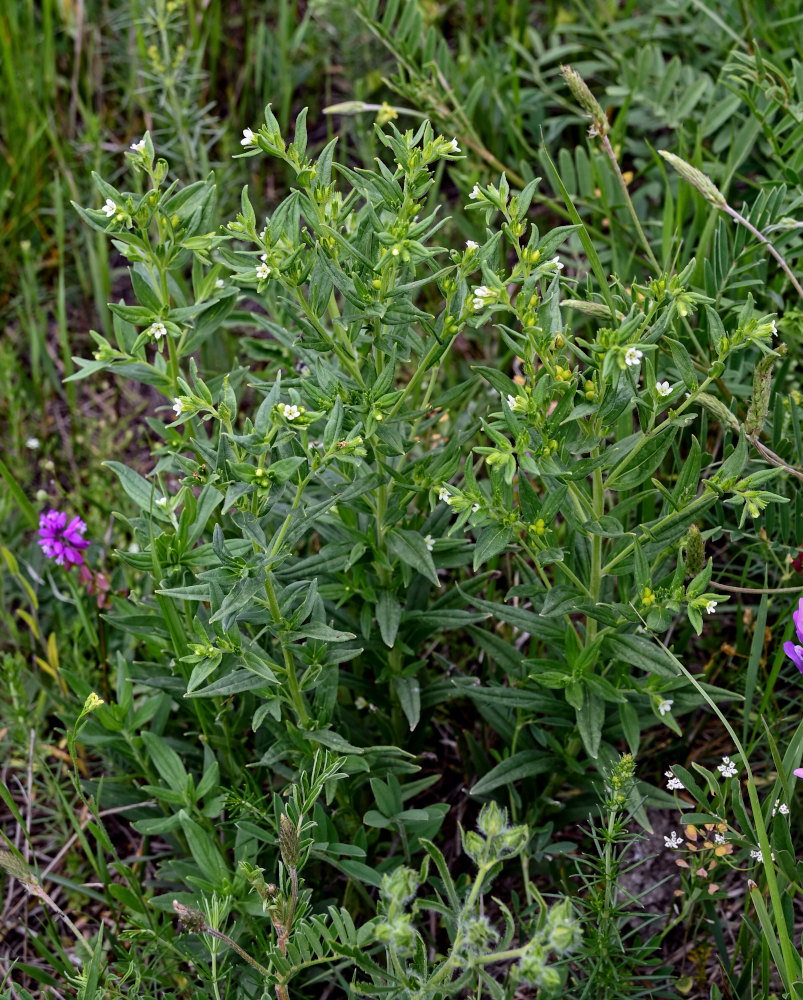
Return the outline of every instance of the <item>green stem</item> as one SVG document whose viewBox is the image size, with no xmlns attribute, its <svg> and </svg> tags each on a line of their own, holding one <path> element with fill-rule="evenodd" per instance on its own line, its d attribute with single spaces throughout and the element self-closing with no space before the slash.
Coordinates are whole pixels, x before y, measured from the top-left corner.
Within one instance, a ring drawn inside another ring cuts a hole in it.
<svg viewBox="0 0 803 1000">
<path fill-rule="evenodd" d="M 295 664 L 291 652 L 282 641 L 282 650 L 285 667 L 290 698 L 297 714 L 299 723 L 303 728 L 307 727 L 309 720 L 309 714 L 299 686 L 295 668 Z M 277 626 L 281 624 L 281 614 L 270 573 L 266 574 L 265 589 L 271 613 Z"/>
<path fill-rule="evenodd" d="M 595 604 L 599 604 L 602 575 L 602 536 L 595 532 L 592 536 L 591 542 L 592 546 L 590 578 L 590 595 Z M 592 489 L 592 502 L 594 518 L 598 523 L 604 514 L 604 487 L 601 470 L 598 466 L 593 472 Z M 597 630 L 597 621 L 590 617 L 586 617 L 586 644 L 595 638 Z"/>
</svg>

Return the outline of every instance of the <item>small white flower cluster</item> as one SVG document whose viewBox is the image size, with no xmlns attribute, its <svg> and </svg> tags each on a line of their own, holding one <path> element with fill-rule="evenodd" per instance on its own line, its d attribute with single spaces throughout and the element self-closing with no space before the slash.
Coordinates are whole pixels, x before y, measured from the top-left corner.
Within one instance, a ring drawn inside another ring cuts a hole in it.
<svg viewBox="0 0 803 1000">
<path fill-rule="evenodd" d="M 714 841 L 717 845 L 721 845 L 725 844 L 726 840 L 724 833 L 715 833 L 714 836 Z"/>
<path fill-rule="evenodd" d="M 445 484 L 438 489 L 438 501 L 443 502 L 450 506 L 457 500 L 461 505 L 460 509 L 465 509 L 466 505 L 465 498 L 453 495 L 449 491 Z M 471 512 L 476 513 L 480 508 L 480 504 L 476 502 L 471 505 Z"/>
<path fill-rule="evenodd" d="M 664 835 L 665 847 L 674 850 L 681 846 L 683 842 L 676 832 L 672 831 L 671 835 L 668 837 Z"/>
<path fill-rule="evenodd" d="M 672 387 L 668 381 L 664 381 L 662 382 L 656 382 L 655 389 L 659 396 L 664 397 L 670 396 L 673 390 Z"/>
<path fill-rule="evenodd" d="M 774 817 L 777 813 L 781 813 L 783 815 L 788 815 L 790 811 L 788 805 L 780 802 L 780 799 L 776 799 L 772 812 L 772 817 Z"/>
<path fill-rule="evenodd" d="M 38 438 L 34 436 L 27 438 L 25 445 L 27 449 L 33 450 L 37 450 L 40 446 L 40 442 Z"/>
<path fill-rule="evenodd" d="M 461 151 L 457 139 L 454 138 L 450 140 L 441 139 L 439 150 L 441 155 L 459 154 Z"/>
<path fill-rule="evenodd" d="M 685 788 L 680 779 L 675 776 L 671 770 L 665 771 L 665 776 L 669 779 L 667 783 L 667 788 L 670 790 L 681 790 Z"/>
<path fill-rule="evenodd" d="M 630 367 L 637 366 L 639 365 L 643 356 L 643 352 L 639 350 L 636 347 L 632 346 L 625 351 L 625 364 Z"/>
<path fill-rule="evenodd" d="M 738 773 L 738 769 L 736 765 L 728 756 L 724 756 L 721 764 L 717 766 L 717 770 L 721 773 L 722 777 L 726 778 L 735 777 Z"/>
<path fill-rule="evenodd" d="M 264 254 L 259 257 L 261 262 L 256 269 L 256 275 L 259 280 L 266 280 L 271 272 L 271 268 L 266 264 L 267 254 Z"/>
<path fill-rule="evenodd" d="M 763 861 L 763 852 L 759 849 L 751 849 L 750 854 L 750 858 L 760 863 L 764 862 Z M 775 858 L 774 852 L 771 852 L 771 858 L 774 862 Z"/>
<path fill-rule="evenodd" d="M 222 278 L 218 278 L 215 283 L 215 287 L 218 289 L 223 289 L 221 288 L 225 287 L 225 282 Z"/>
<path fill-rule="evenodd" d="M 542 265 L 542 270 L 550 272 L 551 271 L 560 271 L 564 269 L 564 264 L 560 261 L 558 256 L 555 256 L 554 258 Z"/>
<path fill-rule="evenodd" d="M 669 699 L 667 700 L 661 700 L 658 705 L 658 711 L 660 714 L 662 716 L 670 712 L 673 704 L 673 700 Z"/>
<path fill-rule="evenodd" d="M 473 294 L 472 306 L 474 310 L 480 310 L 489 302 L 494 300 L 497 296 L 497 292 L 487 286 L 483 285 L 475 288 Z"/>
<path fill-rule="evenodd" d="M 518 397 L 508 394 L 506 398 L 507 404 L 511 411 L 515 411 L 519 408 Z"/>
<path fill-rule="evenodd" d="M 443 486 L 439 489 L 438 496 L 438 500 L 447 504 L 450 505 L 452 500 L 451 494 L 450 494 L 445 486 Z"/>
<path fill-rule="evenodd" d="M 285 419 L 291 422 L 300 416 L 301 411 L 296 404 L 288 404 L 280 403 L 278 406 L 279 411 Z"/>
</svg>

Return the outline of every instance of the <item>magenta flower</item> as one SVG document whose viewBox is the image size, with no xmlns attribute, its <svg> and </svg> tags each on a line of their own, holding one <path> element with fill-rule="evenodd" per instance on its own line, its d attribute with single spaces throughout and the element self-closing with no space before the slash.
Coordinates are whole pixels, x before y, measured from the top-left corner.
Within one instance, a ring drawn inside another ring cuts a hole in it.
<svg viewBox="0 0 803 1000">
<path fill-rule="evenodd" d="M 784 643 L 783 649 L 786 654 L 794 663 L 802 674 L 803 672 L 803 598 L 800 598 L 798 610 L 793 613 L 793 621 L 795 625 L 797 636 L 797 642 L 788 641 Z"/>
<path fill-rule="evenodd" d="M 793 773 L 798 777 L 803 778 L 803 768 L 797 768 L 799 769 L 795 769 Z"/>
<path fill-rule="evenodd" d="M 82 565 L 84 561 L 81 552 L 91 544 L 82 537 L 86 529 L 86 525 L 79 517 L 75 517 L 67 524 L 66 513 L 52 510 L 40 515 L 39 532 L 40 538 L 38 543 L 42 548 L 46 556 L 55 560 L 58 565 Z"/>
</svg>

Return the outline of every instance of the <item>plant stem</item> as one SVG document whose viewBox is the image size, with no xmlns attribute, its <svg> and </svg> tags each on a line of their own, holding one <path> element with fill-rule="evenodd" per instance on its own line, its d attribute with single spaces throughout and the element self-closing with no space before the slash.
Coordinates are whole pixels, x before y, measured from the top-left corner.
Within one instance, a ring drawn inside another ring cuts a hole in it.
<svg viewBox="0 0 803 1000">
<path fill-rule="evenodd" d="M 630 196 L 627 183 L 622 173 L 615 153 L 611 145 L 609 137 L 606 133 L 602 138 L 602 145 L 612 164 L 625 199 L 629 211 L 640 239 L 645 249 L 650 262 L 657 274 L 661 273 L 662 269 L 657 260 L 642 228 Z"/>
</svg>

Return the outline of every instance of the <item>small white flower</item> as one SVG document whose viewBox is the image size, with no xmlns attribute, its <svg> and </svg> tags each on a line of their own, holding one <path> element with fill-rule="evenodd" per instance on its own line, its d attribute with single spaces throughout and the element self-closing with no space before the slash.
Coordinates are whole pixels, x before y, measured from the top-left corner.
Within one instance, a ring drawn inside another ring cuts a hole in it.
<svg viewBox="0 0 803 1000">
<path fill-rule="evenodd" d="M 243 138 L 240 140 L 240 144 L 245 147 L 250 146 L 255 144 L 255 137 L 254 132 L 249 128 L 243 129 Z"/>
<path fill-rule="evenodd" d="M 655 387 L 657 392 L 660 396 L 665 397 L 669 396 L 672 392 L 672 387 L 668 381 L 661 382 L 656 382 Z"/>
<path fill-rule="evenodd" d="M 118 210 L 118 206 L 116 204 L 111 198 L 107 198 L 107 199 L 101 210 L 102 210 L 107 217 L 112 218 L 116 214 Z"/>
<path fill-rule="evenodd" d="M 177 418 L 181 414 L 183 410 L 183 406 L 182 401 L 178 398 L 174 398 L 173 408 Z"/>
<path fill-rule="evenodd" d="M 663 700 L 659 702 L 658 707 L 658 711 L 660 714 L 662 716 L 670 712 L 673 704 L 673 700 Z"/>
<path fill-rule="evenodd" d="M 395 246 L 394 246 L 391 251 L 391 255 L 395 257 L 399 255 L 400 251 L 399 247 Z"/>
<path fill-rule="evenodd" d="M 37 450 L 40 446 L 40 442 L 38 438 L 33 436 L 26 440 L 25 445 L 27 449 L 33 450 Z"/>
<path fill-rule="evenodd" d="M 222 278 L 218 278 L 215 283 L 215 287 L 219 289 L 224 287 L 225 286 L 225 282 Z"/>
<path fill-rule="evenodd" d="M 779 812 L 783 815 L 789 815 L 789 807 L 785 803 L 781 803 L 779 799 L 776 799 L 772 812 L 773 817 Z"/>
<path fill-rule="evenodd" d="M 496 292 L 487 286 L 482 285 L 475 288 L 473 295 L 482 299 L 489 298 L 493 298 L 496 296 Z"/>
<path fill-rule="evenodd" d="M 714 836 L 714 842 L 719 845 L 725 844 L 726 840 L 724 834 L 720 833 L 716 833 Z"/>
<path fill-rule="evenodd" d="M 136 153 L 140 153 L 144 151 L 146 147 L 145 138 L 138 141 L 133 143 L 132 143 L 130 147 L 131 151 Z"/>
<path fill-rule="evenodd" d="M 480 505 L 477 501 L 472 506 L 471 510 L 473 514 L 480 510 Z"/>
<path fill-rule="evenodd" d="M 158 497 L 155 502 L 160 506 L 166 506 L 167 504 L 167 498 L 165 497 Z"/>
<path fill-rule="evenodd" d="M 480 189 L 478 184 L 475 184 L 469 196 L 470 199 L 474 200 L 478 199 L 482 197 Z"/>
<path fill-rule="evenodd" d="M 629 366 L 638 366 L 643 356 L 643 352 L 634 347 L 629 347 L 626 352 L 625 357 L 625 363 Z"/>
<path fill-rule="evenodd" d="M 267 254 L 264 254 L 260 255 L 259 259 L 263 262 L 267 261 Z"/>
<path fill-rule="evenodd" d="M 775 320 L 772 320 L 770 324 L 770 328 L 772 336 L 776 336 L 777 334 L 777 328 Z"/>
<path fill-rule="evenodd" d="M 564 270 L 564 264 L 560 261 L 558 256 L 557 256 L 551 260 L 550 263 L 555 269 L 560 270 Z"/>
<path fill-rule="evenodd" d="M 735 776 L 738 774 L 738 769 L 736 765 L 728 756 L 724 756 L 721 764 L 716 767 L 723 777 L 727 778 Z"/>
<path fill-rule="evenodd" d="M 269 267 L 263 262 L 258 265 L 256 269 L 256 275 L 259 280 L 264 280 L 268 278 L 271 272 L 271 268 Z"/>
<path fill-rule="evenodd" d="M 514 412 L 517 408 L 517 398 L 511 394 L 508 394 L 506 399 L 508 407 Z"/>
<path fill-rule="evenodd" d="M 678 777 L 676 777 L 671 770 L 665 771 L 665 776 L 669 779 L 667 783 L 667 788 L 670 790 L 679 790 L 685 787 Z"/>
<path fill-rule="evenodd" d="M 705 610 L 707 614 L 711 614 L 715 612 L 718 602 L 713 600 L 708 600 L 705 605 Z"/>
<path fill-rule="evenodd" d="M 473 251 L 479 249 L 479 244 L 472 240 L 467 240 L 465 245 L 468 251 Z"/>
<path fill-rule="evenodd" d="M 299 407 L 295 404 L 279 404 L 280 411 L 286 420 L 292 421 L 299 417 L 300 413 Z"/>
<path fill-rule="evenodd" d="M 434 547 L 435 540 L 431 534 L 427 534 L 424 538 L 425 544 L 429 552 L 433 551 Z"/>
<path fill-rule="evenodd" d="M 454 138 L 450 141 L 444 141 L 443 152 L 447 153 L 452 152 L 456 153 L 460 153 L 460 148 L 457 140 L 458 139 Z"/>
<path fill-rule="evenodd" d="M 676 849 L 681 846 L 683 842 L 676 832 L 672 831 L 670 837 L 664 836 L 665 846 L 670 849 Z"/>
<path fill-rule="evenodd" d="M 158 341 L 161 337 L 166 336 L 167 332 L 165 325 L 159 321 L 151 325 L 148 331 L 151 336 Z"/>
<path fill-rule="evenodd" d="M 266 226 L 261 232 L 259 235 L 259 238 L 264 241 L 266 238 L 268 231 L 268 227 Z"/>
<path fill-rule="evenodd" d="M 443 486 L 439 489 L 438 496 L 438 500 L 445 503 L 450 504 L 452 498 L 445 486 Z"/>
<path fill-rule="evenodd" d="M 752 849 L 750 852 L 750 857 L 754 860 L 760 863 L 763 862 L 763 852 L 759 849 Z M 771 858 L 774 862 L 775 858 L 774 852 L 771 852 Z"/>
</svg>

